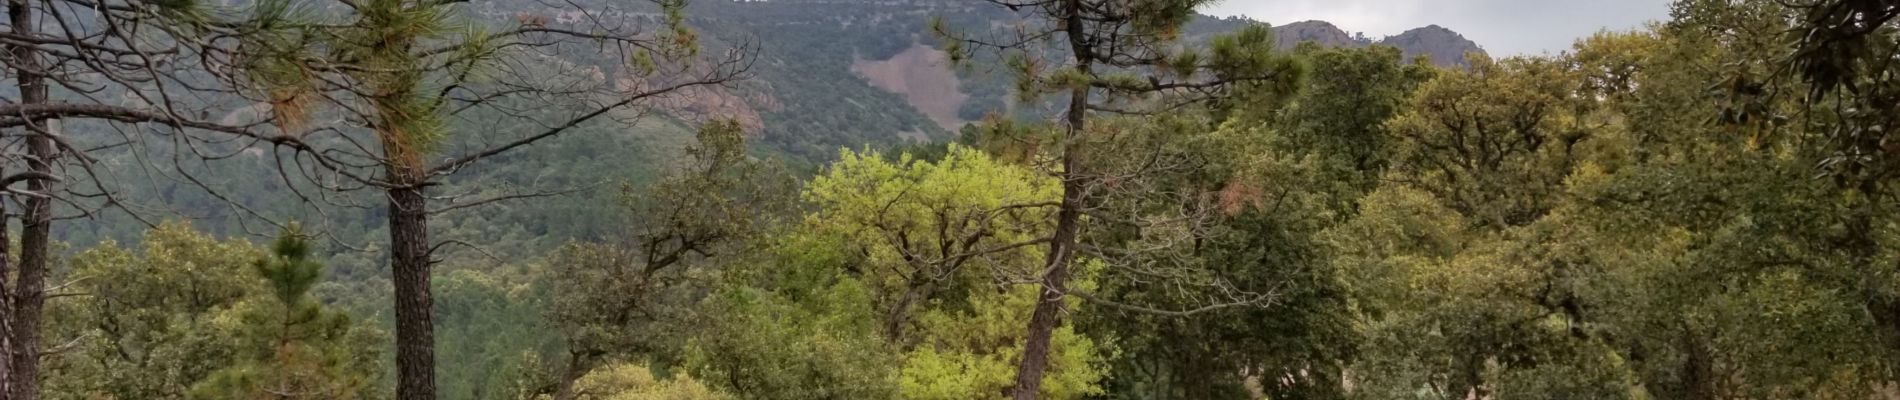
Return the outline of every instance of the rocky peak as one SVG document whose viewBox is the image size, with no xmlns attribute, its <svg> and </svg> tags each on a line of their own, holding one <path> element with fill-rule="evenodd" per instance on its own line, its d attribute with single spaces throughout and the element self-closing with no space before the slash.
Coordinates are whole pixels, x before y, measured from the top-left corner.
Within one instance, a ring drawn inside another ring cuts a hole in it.
<svg viewBox="0 0 1900 400">
<path fill-rule="evenodd" d="M 1483 49 L 1474 42 L 1454 31 L 1435 24 L 1406 31 L 1398 35 L 1391 36 L 1381 40 L 1380 44 L 1396 47 L 1402 50 L 1408 59 L 1419 56 L 1427 56 L 1437 65 L 1465 65 L 1465 55 L 1470 52 L 1484 53 Z"/>
<path fill-rule="evenodd" d="M 1370 40 L 1360 36 L 1350 35 L 1330 22 L 1315 20 L 1309 20 L 1279 26 L 1274 29 L 1279 46 L 1283 48 L 1290 48 L 1302 42 L 1312 42 L 1323 45 L 1332 46 L 1360 47 L 1372 44 Z"/>
</svg>

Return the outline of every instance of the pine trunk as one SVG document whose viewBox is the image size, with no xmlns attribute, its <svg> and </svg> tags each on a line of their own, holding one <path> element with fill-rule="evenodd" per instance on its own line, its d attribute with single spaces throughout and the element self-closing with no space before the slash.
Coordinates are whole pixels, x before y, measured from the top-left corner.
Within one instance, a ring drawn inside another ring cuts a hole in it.
<svg viewBox="0 0 1900 400">
<path fill-rule="evenodd" d="M 1018 400 L 1033 400 L 1039 395 L 1040 385 L 1047 368 L 1053 333 L 1060 324 L 1065 305 L 1066 282 L 1069 277 L 1068 269 L 1079 226 L 1081 188 L 1070 184 L 1065 190 L 1064 200 L 1058 213 L 1058 222 L 1051 246 L 1047 271 L 1042 278 L 1040 296 L 1028 326 L 1028 333 L 1016 378 L 1012 398 Z"/>
<path fill-rule="evenodd" d="M 1686 400 L 1713 400 L 1719 398 L 1716 394 L 1715 377 L 1711 351 L 1705 341 L 1701 339 L 1695 331 L 1685 328 L 1683 331 L 1682 344 L 1687 355 L 1679 372 L 1682 382 L 1682 398 Z"/>
<path fill-rule="evenodd" d="M 9 326 L 6 393 L 8 399 L 17 400 L 37 399 L 41 311 L 44 301 L 44 282 L 47 266 L 52 220 L 51 185 L 44 179 L 27 180 L 27 189 L 41 196 L 26 196 L 24 203 L 20 256 L 7 317 Z M 46 103 L 48 96 L 45 77 L 40 74 L 39 56 L 31 47 L 19 46 L 10 50 L 18 66 L 14 72 L 19 86 L 21 104 Z M 28 167 L 31 171 L 46 174 L 52 173 L 51 162 L 56 156 L 56 147 L 45 131 L 27 135 Z M 25 37 L 34 35 L 36 23 L 32 3 L 26 0 L 12 0 L 7 4 L 13 34 Z M 46 129 L 45 120 L 29 121 L 27 129 Z"/>
<path fill-rule="evenodd" d="M 568 365 L 563 372 L 552 395 L 552 400 L 574 400 L 578 394 L 574 387 L 576 383 L 591 371 L 593 363 L 590 361 L 594 356 L 578 353 L 571 353 Z"/>
<path fill-rule="evenodd" d="M 1083 172 L 1080 150 L 1074 145 L 1084 133 L 1090 92 L 1087 87 L 1071 89 L 1069 108 L 1066 113 L 1067 131 L 1062 143 L 1062 171 L 1059 175 L 1064 189 L 1064 195 L 1058 211 L 1056 228 L 1052 238 L 1036 307 L 1029 322 L 1027 336 L 1011 396 L 1014 400 L 1033 400 L 1039 396 L 1041 381 L 1047 370 L 1053 333 L 1060 324 L 1065 305 L 1069 267 L 1078 238 L 1081 211 L 1084 206 L 1087 181 Z M 1076 69 L 1086 76 L 1091 72 L 1093 56 L 1084 40 L 1085 34 L 1080 0 L 1065 0 L 1066 26 L 1071 49 L 1075 52 Z"/>
<path fill-rule="evenodd" d="M 420 183 L 421 169 L 392 162 L 389 172 L 395 187 L 388 190 L 392 260 L 397 338 L 398 398 L 404 400 L 435 400 L 433 324 L 429 243 L 427 223 L 427 203 L 423 187 Z"/>
<path fill-rule="evenodd" d="M 12 274 L 10 229 L 6 209 L 6 196 L 0 193 L 0 355 L 12 354 L 13 336 L 12 323 L 13 297 L 10 290 L 6 289 L 6 277 Z M 11 398 L 12 372 L 10 357 L 0 357 L 0 400 Z"/>
</svg>

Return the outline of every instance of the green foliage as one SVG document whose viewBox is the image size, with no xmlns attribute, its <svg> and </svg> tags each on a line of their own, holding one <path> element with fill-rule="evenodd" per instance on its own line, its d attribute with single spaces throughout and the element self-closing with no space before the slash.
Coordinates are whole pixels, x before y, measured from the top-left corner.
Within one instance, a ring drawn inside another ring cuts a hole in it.
<svg viewBox="0 0 1900 400">
<path fill-rule="evenodd" d="M 207 399 L 273 398 L 278 399 L 376 398 L 388 396 L 377 386 L 381 368 L 380 342 L 388 339 L 379 332 L 354 324 L 348 316 L 331 310 L 307 295 L 320 278 L 323 265 L 311 259 L 311 245 L 293 224 L 273 244 L 269 255 L 253 263 L 255 273 L 264 279 L 269 290 L 269 300 L 255 299 L 237 303 L 231 311 L 213 322 L 237 340 L 235 359 L 231 363 L 193 386 L 189 397 Z"/>
<path fill-rule="evenodd" d="M 641 366 L 625 364 L 617 364 L 597 370 L 580 379 L 576 386 L 576 399 L 591 400 L 723 400 L 731 397 L 714 390 L 688 376 L 679 376 L 672 379 L 661 379 L 653 375 L 651 371 Z"/>
<path fill-rule="evenodd" d="M 485 272 L 469 269 L 451 271 L 440 275 L 432 282 L 438 319 L 437 344 L 441 368 L 438 380 L 443 398 L 466 399 L 519 398 L 531 386 L 540 382 L 522 377 L 531 376 L 541 364 L 559 363 L 560 340 L 548 330 L 546 285 L 536 281 L 542 264 L 528 264 L 517 267 Z"/>
<path fill-rule="evenodd" d="M 344 71 L 366 90 L 366 99 L 377 120 L 371 123 L 390 162 L 419 168 L 422 155 L 430 153 L 448 132 L 441 109 L 443 101 L 429 94 L 422 86 L 425 79 L 427 61 L 414 50 L 417 45 L 440 37 L 450 30 L 448 9 L 435 3 L 400 0 L 369 0 L 353 8 L 355 19 L 349 28 L 332 33 L 336 38 L 329 46 L 331 58 L 353 64 L 356 68 Z M 484 51 L 471 45 L 468 51 Z"/>
<path fill-rule="evenodd" d="M 847 60 L 882 59 L 919 43 L 924 23 L 890 16 L 919 6 L 877 1 L 846 7 L 788 0 L 698 4 L 732 19 L 689 19 L 672 0 L 654 9 L 666 37 L 690 44 L 698 33 L 768 32 L 779 48 L 759 69 L 780 106 L 764 111 L 765 137 L 752 141 L 738 122 L 714 121 L 695 133 L 671 121 L 651 121 L 630 132 L 585 131 L 534 156 L 502 156 L 446 181 L 485 196 L 534 181 L 573 186 L 618 180 L 624 189 L 496 208 L 495 213 L 437 220 L 451 236 L 481 239 L 493 254 L 445 254 L 435 282 L 445 397 L 581 399 L 961 399 L 1001 397 L 1014 384 L 1063 180 L 1078 177 L 1034 169 L 1073 153 L 1096 180 L 1082 214 L 1084 254 L 1066 288 L 1100 303 L 1071 298 L 1054 333 L 1043 399 L 1865 399 L 1890 387 L 1900 344 L 1900 208 L 1894 192 L 1893 81 L 1877 71 L 1897 39 L 1891 21 L 1865 32 L 1840 31 L 1820 9 L 1765 0 L 1677 1 L 1671 21 L 1646 31 L 1596 34 L 1563 55 L 1470 60 L 1457 71 L 1408 63 L 1392 48 L 1266 50 L 1275 41 L 1258 25 L 1182 26 L 1196 1 L 1127 2 L 1144 13 L 1117 32 L 1208 44 L 1159 47 L 1147 64 L 1076 71 L 1058 54 L 985 55 L 947 44 L 974 99 L 965 118 L 1003 110 L 1008 85 L 975 69 L 1018 77 L 1018 101 L 1089 86 L 1105 107 L 1140 108 L 1183 97 L 1139 95 L 1156 84 L 1202 78 L 1285 77 L 1229 87 L 1223 101 L 1192 102 L 1153 116 L 1092 117 L 1081 138 L 1008 111 L 964 131 L 958 143 L 917 144 L 907 152 L 835 151 L 836 147 L 890 145 L 890 131 L 931 131 L 931 123 L 850 74 Z M 168 224 L 149 231 L 135 250 L 106 242 L 78 252 L 58 274 L 48 314 L 45 397 L 55 399 L 386 398 L 383 334 L 339 311 L 384 309 L 379 248 L 340 251 L 327 271 L 293 231 L 266 250 Z M 448 15 L 416 11 L 407 1 L 362 1 L 378 29 L 348 25 L 331 38 L 290 29 L 250 44 L 281 56 L 314 46 L 371 63 L 413 62 L 374 46 L 340 46 L 381 36 L 425 44 Z M 274 106 L 292 112 L 312 81 L 295 57 L 259 57 L 246 65 Z M 436 107 L 415 77 L 366 70 L 352 78 L 388 97 L 392 116 Z M 246 229 L 204 196 L 161 186 L 132 194 L 207 216 L 199 229 L 226 235 Z M 339 237 L 379 236 L 385 215 L 338 212 L 322 222 Z M 413 145 L 462 146 L 474 139 L 424 134 L 458 128 L 423 121 L 391 128 Z M 800 188 L 759 153 L 788 154 L 824 167 Z M 1271 293 L 1268 305 L 1172 315 L 1233 295 L 1225 289 Z M 308 17 L 285 2 L 266 2 L 255 29 L 289 28 Z M 268 159 L 206 168 L 232 181 L 272 180 Z M 935 30 L 983 24 L 999 14 L 945 7 Z M 305 187 L 261 185 L 235 195 L 262 205 Z M 126 236 L 132 222 L 70 227 L 78 238 Z M 635 56 L 634 68 L 654 68 L 649 58 L 708 51 L 685 45 Z M 1862 35 L 1837 42 L 1808 42 L 1787 32 Z M 166 2 L 184 14 L 201 5 Z"/>
<path fill-rule="evenodd" d="M 1571 80 L 1559 62 L 1537 59 L 1509 59 L 1498 62 L 1473 55 L 1470 71 L 1446 73 L 1421 86 L 1404 113 L 1389 123 L 1393 134 L 1399 138 L 1391 147 L 1394 177 L 1435 195 L 1448 206 L 1473 218 L 1473 222 L 1500 227 L 1524 225 L 1553 209 L 1555 189 L 1588 147 L 1591 131 L 1582 129 L 1586 116 L 1572 114 Z"/>
<path fill-rule="evenodd" d="M 376 386 L 382 370 L 380 351 L 386 338 L 373 328 L 356 323 L 305 295 L 318 280 L 319 265 L 309 258 L 309 244 L 288 233 L 269 254 L 242 241 L 218 241 L 180 224 L 166 224 L 147 233 L 137 254 L 108 243 L 76 255 L 64 275 L 72 279 L 72 290 L 85 295 L 53 303 L 49 313 L 62 316 L 47 327 L 48 335 L 72 347 L 46 361 L 48 398 L 215 398 L 257 398 L 273 391 L 283 398 L 383 398 L 388 389 Z"/>
<path fill-rule="evenodd" d="M 1519 397 L 1556 391 L 1618 397 L 1628 392 L 1626 377 L 1614 366 L 1619 362 L 1590 333 L 1579 292 L 1594 264 L 1568 247 L 1549 246 L 1570 239 L 1571 217 L 1558 210 L 1565 200 L 1563 186 L 1580 165 L 1587 165 L 1618 131 L 1588 125 L 1593 117 L 1573 96 L 1574 75 L 1556 61 L 1531 59 L 1491 60 L 1473 56 L 1468 71 L 1448 71 L 1423 84 L 1389 125 L 1391 164 L 1383 180 L 1390 183 L 1368 195 L 1354 219 L 1327 232 L 1338 256 L 1335 261 L 1358 298 L 1367 345 L 1373 349 L 1362 362 L 1368 392 L 1395 396 L 1431 387 L 1433 396 L 1457 398 L 1469 394 Z M 1390 354 L 1384 349 L 1410 349 Z"/>
<path fill-rule="evenodd" d="M 940 160 L 930 162 L 899 156 L 894 162 L 878 155 L 846 152 L 827 171 L 806 186 L 805 202 L 815 209 L 792 231 L 772 242 L 771 258 L 747 263 L 727 272 L 741 286 L 713 298 L 712 326 L 720 327 L 695 338 L 689 359 L 699 375 L 718 384 L 721 377 L 738 377 L 727 389 L 743 398 L 825 398 L 831 392 L 793 392 L 785 397 L 763 389 L 797 387 L 798 375 L 824 384 L 810 385 L 821 389 L 853 382 L 886 398 L 952 399 L 998 397 L 1013 382 L 1018 348 L 1036 293 L 1031 286 L 1007 285 L 999 276 L 1031 276 L 1044 246 L 1034 246 L 1049 228 L 1045 204 L 1057 196 L 1055 184 L 1024 169 L 998 162 L 974 150 L 952 144 Z M 1054 341 L 1057 350 L 1043 393 L 1052 398 L 1075 398 L 1097 392 L 1104 349 L 1065 326 Z M 812 354 L 814 347 L 849 348 L 840 354 Z"/>
<path fill-rule="evenodd" d="M 1504 398 L 1858 398 L 1872 389 L 1885 353 L 1865 332 L 1880 331 L 1858 281 L 1869 274 L 1838 237 L 1852 237 L 1855 201 L 1814 176 L 1812 167 L 1829 157 L 1819 142 L 1792 139 L 1771 115 L 1791 112 L 1792 99 L 1769 96 L 1780 88 L 1710 93 L 1709 86 L 1759 82 L 1775 52 L 1762 37 L 1776 31 L 1752 29 L 1777 14 L 1771 4 L 1685 2 L 1674 25 L 1659 33 L 1603 34 L 1581 41 L 1575 53 L 1556 60 L 1473 60 L 1471 72 L 1449 72 L 1426 84 L 1390 125 L 1394 162 L 1386 184 L 1366 199 L 1356 218 L 1325 233 L 1356 297 L 1367 351 L 1353 368 L 1369 398 L 1462 397 L 1471 392 Z M 1887 244 L 1889 228 L 1873 228 L 1872 239 Z"/>
<path fill-rule="evenodd" d="M 1276 153 L 1291 157 L 1307 154 L 1315 156 L 1310 161 L 1328 180 L 1314 184 L 1336 186 L 1346 200 L 1369 191 L 1390 160 L 1382 153 L 1389 139 L 1386 122 L 1403 109 L 1403 101 L 1434 71 L 1430 67 L 1402 64 L 1400 52 L 1394 48 L 1377 46 L 1359 49 L 1324 49 L 1309 46 L 1298 49 L 1312 69 L 1302 91 L 1291 103 L 1278 125 L 1284 126 L 1281 134 L 1241 141 L 1263 143 L 1277 147 Z M 1248 111 L 1246 116 L 1265 116 L 1257 111 Z"/>
<path fill-rule="evenodd" d="M 1014 382 L 1016 362 L 1020 357 L 1020 351 L 1015 345 L 996 348 L 998 343 L 1020 343 L 1025 336 L 1021 326 L 1026 325 L 1035 304 L 1035 287 L 1017 286 L 1005 292 L 975 296 L 967 300 L 969 310 L 953 312 L 937 309 L 924 311 L 916 317 L 921 344 L 903 355 L 899 386 L 900 398 L 941 400 L 987 398 L 997 397 Z M 1098 382 L 1105 378 L 1103 363 L 1107 351 L 1069 326 L 1057 329 L 1052 341 L 1057 349 L 1051 363 L 1051 373 L 1044 379 L 1042 396 L 1053 399 L 1072 399 L 1103 394 Z"/>
<path fill-rule="evenodd" d="M 895 369 L 897 359 L 892 349 L 878 338 L 869 309 L 868 292 L 851 280 L 828 286 L 812 288 L 795 299 L 752 288 L 728 288 L 708 299 L 702 308 L 707 315 L 704 331 L 693 336 L 685 347 L 685 367 L 694 375 L 740 399 L 841 399 L 898 397 Z"/>
<path fill-rule="evenodd" d="M 109 242 L 74 256 L 65 275 L 75 283 L 73 291 L 90 294 L 71 301 L 52 301 L 47 314 L 63 316 L 48 320 L 47 335 L 49 344 L 73 341 L 73 350 L 46 361 L 45 388 L 55 398 L 184 398 L 190 387 L 235 361 L 236 338 L 226 335 L 214 321 L 262 287 L 249 268 L 262 253 L 243 241 L 221 242 L 196 233 L 183 224 L 168 224 L 148 233 L 140 245 L 142 252 L 132 252 Z"/>
<path fill-rule="evenodd" d="M 572 391 L 575 382 L 603 363 L 650 359 L 675 360 L 693 305 L 703 298 L 714 257 L 733 253 L 789 211 L 792 179 L 770 164 L 746 157 L 743 133 L 735 121 L 714 121 L 700 128 L 697 145 L 685 149 L 691 157 L 678 170 L 640 192 L 630 184 L 622 190 L 621 203 L 627 218 L 623 237 L 596 243 L 574 243 L 555 252 L 543 282 L 551 298 L 548 319 L 559 329 L 567 352 L 546 375 L 527 389 L 534 393 L 553 395 Z"/>
</svg>

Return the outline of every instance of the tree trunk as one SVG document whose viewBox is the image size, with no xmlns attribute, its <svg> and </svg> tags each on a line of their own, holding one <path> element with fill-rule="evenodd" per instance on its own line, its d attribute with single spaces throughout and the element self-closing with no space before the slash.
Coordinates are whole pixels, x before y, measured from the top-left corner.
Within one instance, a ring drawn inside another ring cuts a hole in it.
<svg viewBox="0 0 1900 400">
<path fill-rule="evenodd" d="M 14 334 L 10 376 L 13 380 L 9 385 L 12 400 L 29 400 L 37 398 L 42 310 L 45 299 L 45 280 L 49 258 L 50 232 L 52 221 L 52 199 L 43 195 L 26 198 L 23 222 L 20 258 L 12 301 L 14 313 L 10 328 Z M 51 173 L 49 159 L 55 156 L 52 143 L 45 136 L 34 136 L 27 140 L 30 154 L 29 167 L 36 172 Z M 51 185 L 44 180 L 36 179 L 27 182 L 28 190 L 50 196 Z"/>
<path fill-rule="evenodd" d="M 1057 225 L 1052 238 L 1036 307 L 1029 322 L 1028 332 L 1011 396 L 1014 400 L 1032 400 L 1038 397 L 1042 378 L 1046 371 L 1053 332 L 1059 326 L 1065 303 L 1068 270 L 1077 240 L 1081 211 L 1085 205 L 1086 180 L 1077 139 L 1084 133 L 1090 92 L 1086 86 L 1071 89 L 1069 108 L 1066 113 L 1067 131 L 1062 142 L 1062 172 L 1058 175 L 1062 180 L 1064 194 L 1057 216 Z M 1093 56 L 1086 38 L 1086 26 L 1081 19 L 1081 0 L 1064 0 L 1064 8 L 1068 40 L 1077 62 L 1076 68 L 1084 77 L 1091 73 Z"/>
<path fill-rule="evenodd" d="M 7 399 L 30 400 L 37 398 L 41 311 L 44 301 L 44 279 L 46 274 L 52 215 L 51 184 L 42 178 L 27 181 L 27 189 L 40 196 L 26 196 L 24 203 L 20 259 L 16 274 L 8 318 L 10 331 L 6 389 Z M 18 66 L 15 70 L 22 104 L 38 104 L 47 102 L 48 91 L 36 51 L 29 47 L 20 46 L 10 49 Z M 27 135 L 28 167 L 31 172 L 52 174 L 51 163 L 57 153 L 49 132 L 42 131 Z M 12 0 L 7 4 L 13 34 L 25 36 L 33 35 L 36 28 L 35 11 L 28 0 Z M 29 121 L 27 129 L 48 129 L 43 120 Z"/>
<path fill-rule="evenodd" d="M 1486 364 L 1490 357 L 1478 354 L 1469 354 L 1463 356 L 1456 384 L 1458 389 L 1453 393 L 1458 399 L 1483 400 L 1490 398 L 1485 388 L 1487 384 L 1483 375 Z"/>
<path fill-rule="evenodd" d="M 421 182 L 422 170 L 400 163 L 392 163 L 389 167 L 390 179 L 396 186 L 388 190 L 392 260 L 397 338 L 398 398 L 404 400 L 435 400 L 433 318 L 429 243 L 427 223 L 427 202 Z"/>
<path fill-rule="evenodd" d="M 13 334 L 12 323 L 13 297 L 11 291 L 6 288 L 6 277 L 12 274 L 10 229 L 6 201 L 9 196 L 0 193 L 0 355 L 8 355 L 12 353 Z M 10 356 L 0 356 L 0 400 L 11 399 L 12 378 Z"/>
<path fill-rule="evenodd" d="M 41 312 L 45 301 L 44 282 L 47 267 L 51 220 L 51 199 L 40 197 L 29 197 L 26 201 L 19 266 L 13 291 L 11 330 L 13 334 L 8 387 L 11 400 L 31 400 L 37 398 Z M 41 179 L 28 182 L 29 190 L 43 194 L 48 186 Z M 33 169 L 40 170 L 44 162 L 32 160 Z M 40 148 L 43 144 L 29 143 L 32 148 Z M 31 151 L 37 155 L 41 151 Z"/>
<path fill-rule="evenodd" d="M 592 370 L 592 355 L 574 352 L 570 352 L 570 361 L 560 377 L 556 387 L 552 394 L 552 400 L 574 400 L 578 394 L 574 387 L 578 380 L 582 378 Z"/>
<path fill-rule="evenodd" d="M 1717 398 L 1712 356 L 1707 345 L 1693 329 L 1684 328 L 1682 342 L 1686 356 L 1679 372 L 1682 382 L 1682 399 L 1689 400 L 1712 400 Z"/>
<path fill-rule="evenodd" d="M 1068 278 L 1068 268 L 1079 228 L 1080 203 L 1083 190 L 1077 185 L 1065 184 L 1064 199 L 1058 214 L 1057 225 L 1049 253 L 1047 271 L 1043 277 L 1036 307 L 1029 322 L 1028 331 L 1014 386 L 1012 398 L 1018 400 L 1034 400 L 1039 395 L 1040 385 L 1046 370 L 1053 332 L 1059 325 L 1065 304 L 1066 282 Z M 1065 161 L 1065 165 L 1074 165 L 1073 161 Z M 1075 157 L 1065 155 L 1065 159 L 1071 160 Z"/>
</svg>

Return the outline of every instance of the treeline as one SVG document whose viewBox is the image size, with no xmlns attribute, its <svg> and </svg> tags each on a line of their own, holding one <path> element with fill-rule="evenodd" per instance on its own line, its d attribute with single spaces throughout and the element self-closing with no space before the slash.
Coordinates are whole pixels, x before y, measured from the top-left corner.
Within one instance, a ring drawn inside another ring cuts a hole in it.
<svg viewBox="0 0 1900 400">
<path fill-rule="evenodd" d="M 325 242 L 288 223 L 270 247 L 205 234 L 184 223 L 161 223 L 134 247 L 105 242 L 45 262 L 44 284 L 29 279 L 31 241 L 21 241 L 5 306 L 8 398 L 973 399 L 1861 399 L 1893 396 L 1900 356 L 1900 146 L 1888 127 L 1900 119 L 1898 6 L 1882 1 L 1682 0 L 1669 21 L 1636 32 L 1600 32 L 1559 55 L 1493 59 L 1473 55 L 1462 69 L 1437 68 L 1387 47 L 1278 51 L 1265 27 L 1249 27 L 1185 47 L 1172 42 L 1201 1 L 1069 0 L 998 8 L 1022 18 L 1007 30 L 942 21 L 927 28 L 958 63 L 990 63 L 1014 76 L 1017 101 L 1062 105 L 1047 121 L 996 116 L 966 128 L 960 141 L 895 149 L 847 149 L 809 178 L 749 151 L 743 125 L 728 121 L 705 122 L 664 176 L 608 194 L 584 213 L 611 228 L 542 256 L 484 262 L 434 258 L 442 246 L 485 246 L 427 238 L 428 217 L 489 201 L 445 201 L 459 159 L 536 143 L 487 147 L 447 139 L 481 130 L 428 120 L 464 118 L 414 89 L 459 68 L 413 53 L 346 46 L 363 31 L 427 44 L 470 43 L 468 36 L 415 36 L 410 24 L 440 28 L 436 5 L 390 0 L 364 0 L 350 24 L 305 26 L 308 44 L 349 50 L 315 54 L 279 47 L 262 87 L 272 106 L 372 104 L 352 133 L 382 143 L 358 159 L 329 156 L 325 140 L 275 139 L 312 162 L 370 161 L 371 175 L 340 166 L 317 176 L 388 194 L 380 216 L 421 218 L 422 238 L 392 234 L 389 246 L 421 246 L 391 260 L 393 279 L 321 279 Z M 85 174 L 40 163 L 32 144 L 68 139 L 34 118 L 126 119 L 92 107 L 21 118 L 9 172 L 8 211 L 31 227 L 63 221 L 37 211 L 62 197 L 103 210 L 110 204 L 41 189 Z M 634 66 L 693 65 L 692 33 L 676 14 L 660 36 L 601 40 L 681 45 L 636 54 Z M 56 58 L 135 42 L 46 42 L 0 36 L 0 44 Z M 237 126 L 153 117 L 143 122 L 185 134 L 275 138 Z M 461 83 L 499 93 L 575 94 L 503 73 Z M 290 70 L 375 88 L 363 97 L 305 99 L 294 95 L 351 90 L 285 78 Z M 267 129 L 297 133 L 300 114 L 277 112 Z M 610 84 L 586 100 L 652 93 Z M 483 112 L 518 116 L 523 104 L 502 102 Z M 470 49 L 534 46 L 501 38 Z M 78 159 L 85 147 L 53 147 Z"/>
</svg>

